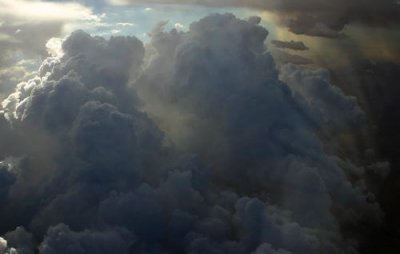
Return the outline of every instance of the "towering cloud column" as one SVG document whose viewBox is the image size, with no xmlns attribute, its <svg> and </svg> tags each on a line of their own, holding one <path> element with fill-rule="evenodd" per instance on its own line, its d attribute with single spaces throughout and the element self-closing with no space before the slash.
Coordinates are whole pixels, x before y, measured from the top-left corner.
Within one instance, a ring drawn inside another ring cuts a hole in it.
<svg viewBox="0 0 400 254">
<path fill-rule="evenodd" d="M 4 239 L 0 244 L 10 253 L 33 253 L 36 246 L 41 254 L 64 253 L 221 253 L 355 253 L 357 235 L 344 229 L 352 228 L 358 234 L 356 224 L 365 221 L 378 223 L 382 215 L 378 205 L 367 200 L 367 190 L 352 186 L 342 165 L 348 164 L 332 152 L 327 153 L 321 136 L 334 134 L 360 122 L 364 116 L 353 97 L 348 97 L 330 84 L 327 72 L 305 70 L 295 66 L 286 66 L 279 76 L 273 59 L 263 46 L 268 33 L 261 25 L 258 17 L 241 20 L 230 14 L 208 16 L 192 24 L 187 32 L 157 30 L 152 36 L 152 40 L 147 46 L 134 37 L 112 37 L 108 40 L 79 31 L 72 33 L 63 44 L 64 56 L 46 59 L 40 69 L 38 77 L 18 85 L 16 91 L 3 102 L 4 128 L 17 138 L 1 144 L 4 160 L 0 166 L 1 222 L 0 229 Z M 36 150 L 26 144 L 34 140 Z"/>
</svg>

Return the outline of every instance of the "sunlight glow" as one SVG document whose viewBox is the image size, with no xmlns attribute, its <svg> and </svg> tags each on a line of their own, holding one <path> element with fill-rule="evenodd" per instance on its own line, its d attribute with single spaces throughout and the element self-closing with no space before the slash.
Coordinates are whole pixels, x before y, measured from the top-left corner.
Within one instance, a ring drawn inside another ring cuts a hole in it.
<svg viewBox="0 0 400 254">
<path fill-rule="evenodd" d="M 76 20 L 93 20 L 97 19 L 97 16 L 93 15 L 90 9 L 81 5 L 77 3 L 64 3 L 44 2 L 38 1 L 16 0 L 11 1 L 7 0 L 0 0 L 0 16 L 5 18 L 15 16 L 30 20 L 37 21 L 57 20 L 61 21 Z"/>
</svg>

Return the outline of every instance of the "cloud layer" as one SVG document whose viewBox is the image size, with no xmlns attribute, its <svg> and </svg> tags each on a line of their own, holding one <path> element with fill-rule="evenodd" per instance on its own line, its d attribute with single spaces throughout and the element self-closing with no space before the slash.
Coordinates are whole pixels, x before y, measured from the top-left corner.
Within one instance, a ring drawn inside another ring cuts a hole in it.
<svg viewBox="0 0 400 254">
<path fill-rule="evenodd" d="M 396 1 L 390 0 L 377 1 L 371 0 L 352 0 L 348 1 L 344 0 L 335 1 L 325 0 L 307 0 L 303 1 L 291 0 L 221 0 L 214 1 L 206 0 L 197 1 L 191 0 L 154 0 L 150 1 L 134 0 L 110 0 L 109 2 L 116 4 L 155 3 L 170 4 L 191 4 L 221 7 L 225 7 L 229 6 L 253 8 L 281 13 L 280 17 L 284 17 L 281 21 L 288 26 L 291 31 L 298 34 L 304 34 L 313 36 L 334 37 L 338 37 L 346 24 L 355 22 L 370 25 L 385 26 L 398 25 L 400 21 L 400 6 Z"/>
<path fill-rule="evenodd" d="M 62 45 L 63 57 L 50 57 L 43 62 L 35 78 L 19 84 L 2 104 L 4 109 L 0 120 L 1 136 L 14 137 L 1 144 L 0 184 L 0 232 L 4 234 L 0 240 L 0 249 L 9 253 L 35 253 L 35 247 L 41 254 L 62 253 L 352 253 L 357 252 L 357 241 L 362 235 L 359 224 L 378 225 L 383 215 L 377 203 L 367 199 L 369 193 L 365 187 L 355 185 L 347 177 L 346 162 L 331 152 L 327 154 L 322 136 L 355 127 L 363 120 L 363 114 L 355 100 L 331 85 L 327 72 L 323 70 L 312 71 L 292 65 L 285 66 L 279 75 L 275 62 L 263 46 L 268 33 L 261 25 L 258 17 L 241 20 L 230 14 L 208 16 L 192 24 L 188 32 L 164 31 L 162 25 L 153 31 L 151 42 L 146 45 L 134 37 L 93 37 L 82 31 L 73 32 Z"/>
</svg>

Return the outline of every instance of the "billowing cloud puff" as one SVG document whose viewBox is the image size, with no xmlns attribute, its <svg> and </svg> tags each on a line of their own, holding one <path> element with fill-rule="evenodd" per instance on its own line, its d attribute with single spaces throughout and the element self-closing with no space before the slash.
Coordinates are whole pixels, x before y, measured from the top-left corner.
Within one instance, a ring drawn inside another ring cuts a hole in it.
<svg viewBox="0 0 400 254">
<path fill-rule="evenodd" d="M 330 80 L 328 71 L 323 69 L 313 70 L 302 69 L 295 65 L 290 64 L 281 68 L 280 78 L 289 85 L 295 94 L 301 94 L 300 98 L 306 103 L 314 106 L 309 108 L 318 111 L 309 114 L 320 118 L 317 122 L 323 122 L 327 124 L 336 124 L 341 125 L 350 123 L 355 124 L 359 123 L 364 114 L 359 107 L 355 98 L 353 97 L 346 97 L 340 89 L 330 84 Z M 341 112 L 346 112 L 346 114 L 341 114 Z"/>
<path fill-rule="evenodd" d="M 7 246 L 7 241 L 2 238 L 0 238 L 0 253 L 3 254 L 5 253 Z"/>
<path fill-rule="evenodd" d="M 9 232 L 4 235 L 4 237 L 7 241 L 9 246 L 13 246 L 12 249 L 14 249 L 14 253 L 23 254 L 32 254 L 34 253 L 35 245 L 34 240 L 32 236 L 29 232 L 27 232 L 25 228 L 21 227 L 17 227 L 14 231 Z M 10 254 L 13 253 L 10 249 Z"/>
<path fill-rule="evenodd" d="M 80 232 L 73 232 L 68 226 L 61 224 L 50 228 L 43 242 L 39 248 L 41 254 L 78 253 L 122 253 L 120 254 L 128 253 L 129 245 L 124 239 L 124 232 L 121 232 L 120 236 L 116 231 L 94 232 L 87 230 Z"/>
<path fill-rule="evenodd" d="M 0 127 L 15 135 L 12 152 L 2 142 L 0 151 L 9 151 L 0 168 L 0 195 L 4 201 L 1 205 L 1 233 L 15 253 L 31 253 L 36 246 L 41 254 L 61 253 L 298 253 L 354 253 L 360 232 L 358 226 L 360 222 L 378 223 L 382 215 L 378 205 L 367 200 L 367 193 L 354 187 L 341 166 L 344 162 L 333 154 L 327 154 L 321 135 L 345 130 L 361 121 L 362 115 L 354 100 L 330 84 L 328 75 L 322 70 L 312 71 L 293 66 L 282 67 L 281 76 L 271 55 L 265 49 L 265 40 L 268 34 L 257 17 L 241 20 L 230 14 L 219 15 L 215 14 L 193 23 L 187 32 L 164 32 L 162 26 L 153 31 L 151 42 L 144 46 L 138 39 L 131 37 L 93 37 L 82 31 L 73 32 L 62 45 L 63 56 L 47 58 L 40 67 L 37 77 L 22 83 L 2 103 L 4 110 Z M 352 111 L 351 117 L 336 118 L 332 113 L 343 110 Z M 36 150 L 27 145 L 34 141 Z"/>
</svg>

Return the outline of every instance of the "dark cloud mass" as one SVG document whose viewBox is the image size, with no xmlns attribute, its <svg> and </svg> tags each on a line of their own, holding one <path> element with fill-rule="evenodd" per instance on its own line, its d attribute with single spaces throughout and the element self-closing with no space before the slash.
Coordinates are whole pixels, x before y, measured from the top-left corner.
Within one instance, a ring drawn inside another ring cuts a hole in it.
<svg viewBox="0 0 400 254">
<path fill-rule="evenodd" d="M 280 48 L 284 48 L 294 50 L 298 50 L 302 51 L 310 49 L 302 42 L 300 41 L 287 41 L 273 40 L 272 43 L 275 47 Z"/>
<path fill-rule="evenodd" d="M 361 125 L 364 116 L 355 99 L 347 96 L 339 89 L 331 85 L 327 70 L 307 70 L 294 65 L 284 65 L 279 73 L 273 58 L 263 45 L 268 34 L 257 17 L 241 20 L 230 14 L 214 14 L 193 23 L 187 32 L 154 30 L 147 46 L 134 37 L 94 37 L 82 31 L 73 32 L 63 43 L 64 56 L 47 58 L 39 69 L 37 77 L 22 83 L 2 102 L 3 110 L 0 121 L 2 143 L 0 149 L 2 160 L 0 167 L 0 253 L 192 253 L 285 254 L 356 253 L 363 236 L 363 227 L 377 227 L 384 216 L 364 182 L 365 170 L 352 164 L 324 141 L 330 137 Z"/>
</svg>

